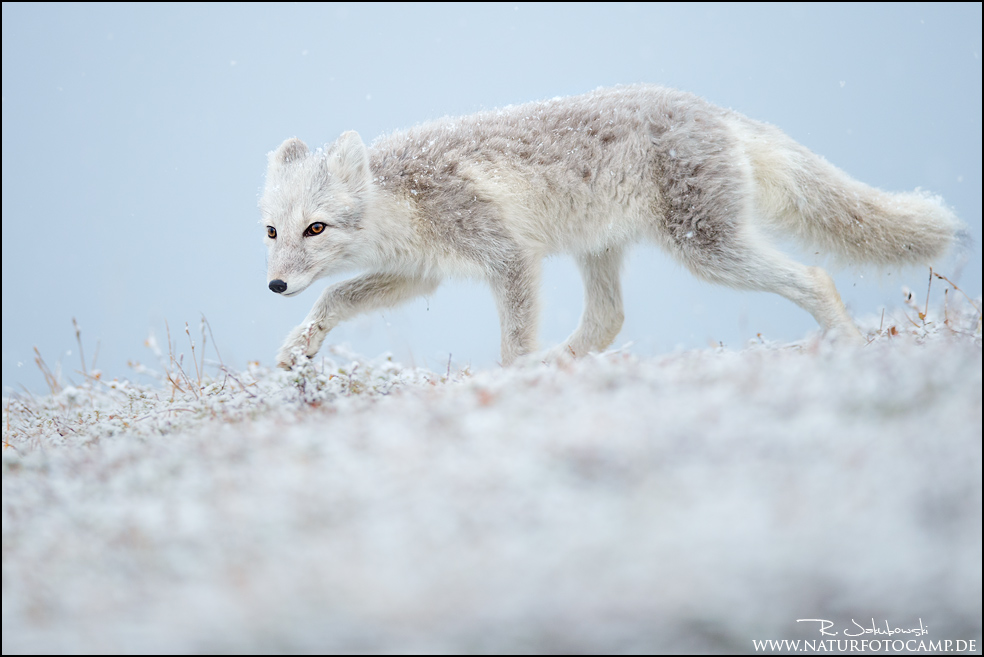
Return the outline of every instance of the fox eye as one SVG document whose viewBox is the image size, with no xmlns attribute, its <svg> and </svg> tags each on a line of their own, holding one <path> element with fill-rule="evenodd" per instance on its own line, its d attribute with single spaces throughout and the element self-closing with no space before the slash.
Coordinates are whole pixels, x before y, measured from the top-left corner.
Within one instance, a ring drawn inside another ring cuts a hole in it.
<svg viewBox="0 0 984 657">
<path fill-rule="evenodd" d="M 317 235 L 323 232 L 326 228 L 326 224 L 319 222 L 315 222 L 308 226 L 304 232 L 304 236 L 310 236 Z"/>
<path fill-rule="evenodd" d="M 277 233 L 276 229 L 275 228 L 271 226 L 267 226 L 267 234 L 270 239 L 276 239 Z"/>
</svg>

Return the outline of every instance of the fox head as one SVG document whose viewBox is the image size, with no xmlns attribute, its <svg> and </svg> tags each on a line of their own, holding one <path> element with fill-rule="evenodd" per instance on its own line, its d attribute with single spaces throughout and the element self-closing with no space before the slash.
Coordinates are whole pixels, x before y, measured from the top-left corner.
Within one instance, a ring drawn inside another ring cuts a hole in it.
<svg viewBox="0 0 984 657">
<path fill-rule="evenodd" d="M 259 203 L 268 251 L 268 286 L 275 293 L 291 296 L 302 291 L 317 279 L 354 267 L 360 262 L 364 245 L 360 235 L 371 184 L 367 150 L 357 132 L 351 131 L 342 134 L 333 145 L 312 153 L 303 142 L 295 138 L 288 139 L 270 155 L 264 193 Z"/>
</svg>

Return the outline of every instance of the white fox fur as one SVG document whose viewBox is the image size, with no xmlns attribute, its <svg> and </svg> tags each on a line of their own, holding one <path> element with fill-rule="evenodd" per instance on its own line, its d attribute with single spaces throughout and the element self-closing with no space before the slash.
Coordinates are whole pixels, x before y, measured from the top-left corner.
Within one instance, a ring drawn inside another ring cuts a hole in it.
<svg viewBox="0 0 984 657">
<path fill-rule="evenodd" d="M 692 94 L 650 85 L 632 85 L 435 121 L 380 138 L 367 149 L 356 132 L 346 132 L 333 144 L 312 153 L 299 139 L 289 139 L 270 155 L 267 180 L 260 206 L 268 233 L 270 289 L 290 297 L 318 279 L 348 269 L 366 273 L 325 289 L 304 323 L 291 332 L 278 355 L 278 364 L 289 368 L 299 353 L 314 356 L 331 328 L 354 315 L 432 292 L 445 276 L 468 276 L 486 279 L 495 295 L 501 323 L 503 365 L 536 350 L 540 262 L 547 255 L 564 251 L 577 258 L 585 288 L 585 308 L 578 328 L 554 353 L 582 354 L 609 346 L 621 329 L 623 314 L 619 277 L 624 248 L 641 239 L 656 243 L 703 279 L 743 289 L 774 291 L 810 312 L 826 331 L 856 340 L 860 338 L 829 276 L 821 268 L 803 266 L 772 247 L 766 235 L 775 228 L 843 261 L 884 265 L 928 263 L 946 253 L 961 225 L 939 198 L 920 193 L 886 193 L 856 181 L 775 128 L 713 105 Z"/>
</svg>

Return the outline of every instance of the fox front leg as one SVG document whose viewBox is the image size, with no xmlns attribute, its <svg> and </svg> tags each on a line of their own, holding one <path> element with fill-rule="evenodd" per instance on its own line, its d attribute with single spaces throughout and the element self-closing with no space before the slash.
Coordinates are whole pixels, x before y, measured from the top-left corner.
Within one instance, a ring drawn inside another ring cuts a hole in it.
<svg viewBox="0 0 984 657">
<path fill-rule="evenodd" d="M 620 285 L 621 247 L 610 247 L 600 252 L 581 254 L 577 258 L 584 285 L 584 309 L 579 325 L 572 335 L 562 344 L 548 352 L 547 360 L 582 356 L 591 351 L 603 351 L 612 343 L 622 327 L 624 316 Z"/>
<path fill-rule="evenodd" d="M 299 354 L 311 358 L 319 351 L 329 331 L 341 322 L 374 309 L 389 307 L 410 298 L 427 294 L 435 290 L 440 281 L 433 278 L 420 278 L 384 273 L 373 273 L 347 280 L 325 289 L 303 323 L 296 327 L 289 335 L 278 353 L 277 360 L 278 366 L 287 369 L 298 362 Z"/>
<path fill-rule="evenodd" d="M 499 313 L 501 329 L 501 362 L 504 367 L 511 364 L 519 357 L 536 351 L 538 319 L 539 312 L 538 293 L 540 277 L 540 263 L 533 256 L 517 255 L 501 263 L 489 280 Z"/>
<path fill-rule="evenodd" d="M 320 349 L 328 333 L 333 326 L 328 326 L 324 320 L 312 319 L 313 311 L 311 315 L 301 324 L 294 328 L 289 334 L 277 354 L 277 367 L 290 370 L 292 366 L 301 362 L 303 357 L 312 358 Z M 322 296 L 328 293 L 327 289 Z"/>
</svg>

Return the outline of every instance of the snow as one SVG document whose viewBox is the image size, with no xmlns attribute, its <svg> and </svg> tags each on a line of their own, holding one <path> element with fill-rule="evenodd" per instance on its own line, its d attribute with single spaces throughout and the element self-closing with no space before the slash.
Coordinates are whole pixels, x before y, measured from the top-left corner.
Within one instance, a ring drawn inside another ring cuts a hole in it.
<svg viewBox="0 0 984 657">
<path fill-rule="evenodd" d="M 428 372 L 331 348 L 327 356 L 288 373 L 253 365 L 243 373 L 186 364 L 162 354 L 160 385 L 90 379 L 44 397 L 3 399 L 3 652 L 376 652 L 535 652 L 750 651 L 750 639 L 820 637 L 795 619 L 820 617 L 848 627 L 850 619 L 929 627 L 928 639 L 981 639 L 981 317 L 978 309 L 950 298 L 948 307 L 927 313 L 910 297 L 910 309 L 867 321 L 868 346 L 851 350 L 814 337 L 786 346 L 760 340 L 739 351 L 715 349 L 641 360 L 625 350 L 547 365 L 532 360 L 507 370 Z"/>
</svg>

